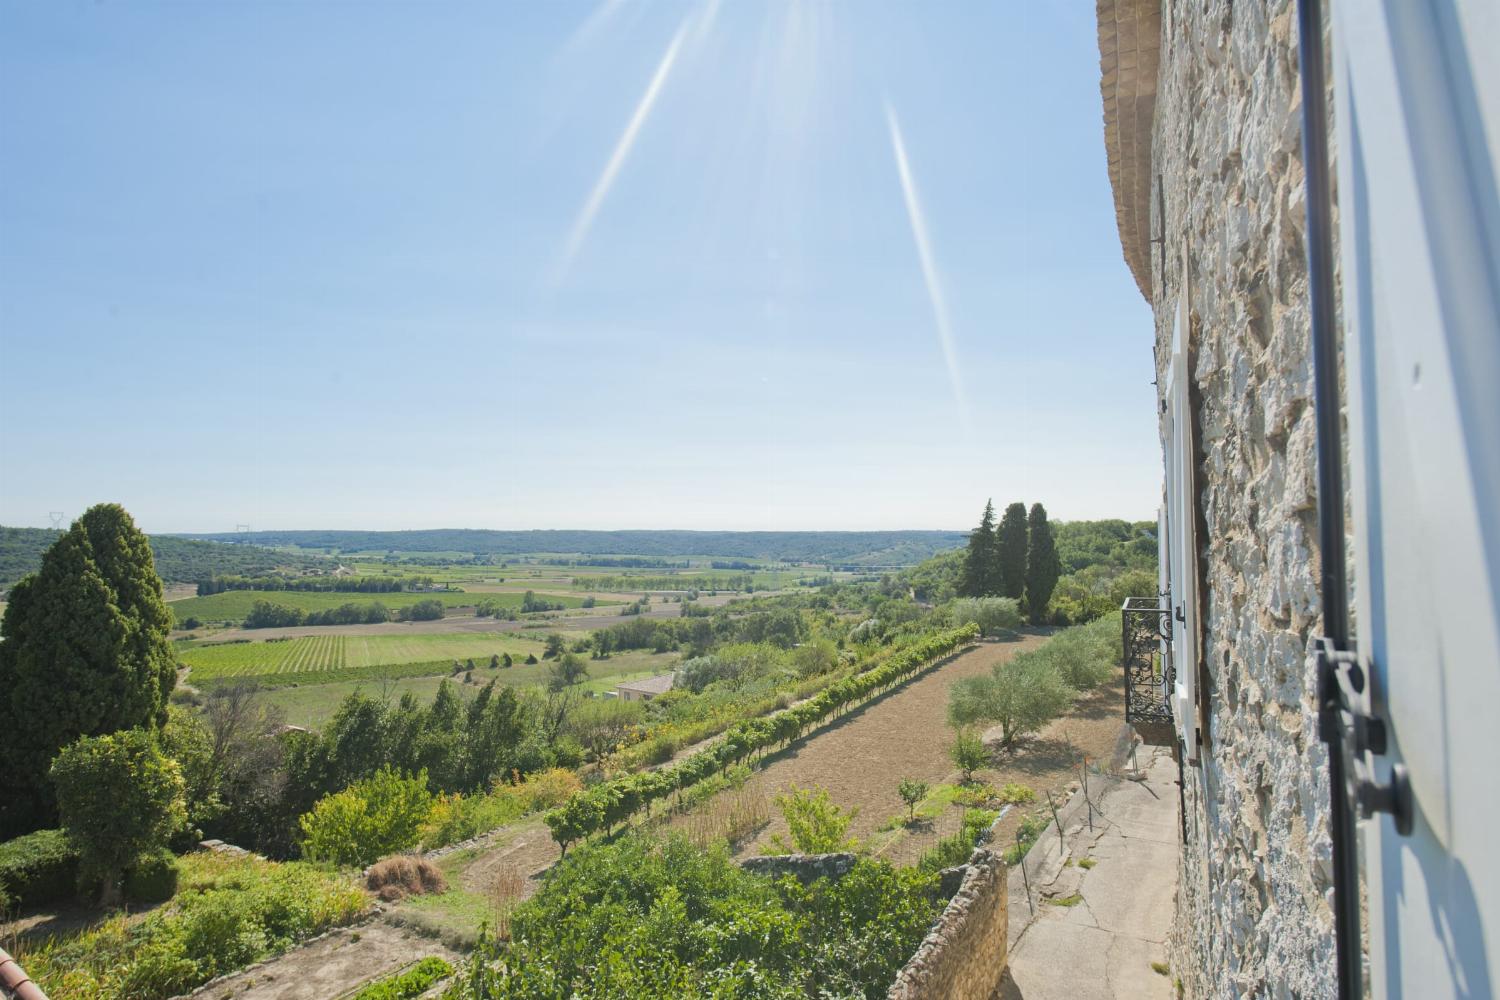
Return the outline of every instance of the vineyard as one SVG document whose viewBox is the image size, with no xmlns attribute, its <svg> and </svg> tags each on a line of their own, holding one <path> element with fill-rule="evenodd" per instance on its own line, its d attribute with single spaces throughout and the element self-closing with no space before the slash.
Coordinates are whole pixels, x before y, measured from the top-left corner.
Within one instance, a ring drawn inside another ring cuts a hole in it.
<svg viewBox="0 0 1500 1000">
<path fill-rule="evenodd" d="M 878 658 L 867 668 L 841 680 L 798 705 L 768 715 L 747 719 L 730 727 L 719 741 L 657 770 L 620 775 L 594 785 L 547 814 L 544 819 L 565 854 L 569 845 L 596 833 L 611 831 L 643 811 L 649 816 L 652 803 L 691 786 L 734 765 L 756 761 L 777 748 L 783 748 L 841 714 L 927 670 L 978 637 L 978 627 L 972 623 L 955 629 L 933 633 L 889 658 Z"/>
<path fill-rule="evenodd" d="M 519 609 L 525 596 L 520 592 L 501 592 L 480 594 L 457 591 L 386 593 L 339 593 L 335 592 L 231 590 L 203 597 L 194 597 L 172 602 L 168 606 L 179 623 L 193 617 L 205 622 L 242 622 L 258 600 L 306 612 L 331 610 L 346 604 L 366 605 L 377 602 L 392 610 L 413 605 L 421 601 L 438 600 L 447 608 L 473 607 L 477 601 L 484 600 L 503 607 Z M 581 606 L 583 598 L 571 595 L 543 595 L 546 601 L 572 608 Z"/>
<path fill-rule="evenodd" d="M 253 678 L 260 684 L 314 683 L 382 677 L 413 676 L 443 672 L 456 660 L 488 663 L 490 657 L 509 654 L 518 661 L 541 650 L 538 641 L 529 637 L 495 634 L 464 634 L 460 633 L 379 637 L 334 635 L 256 642 L 186 644 L 179 648 L 179 659 L 191 669 L 194 684 Z"/>
</svg>

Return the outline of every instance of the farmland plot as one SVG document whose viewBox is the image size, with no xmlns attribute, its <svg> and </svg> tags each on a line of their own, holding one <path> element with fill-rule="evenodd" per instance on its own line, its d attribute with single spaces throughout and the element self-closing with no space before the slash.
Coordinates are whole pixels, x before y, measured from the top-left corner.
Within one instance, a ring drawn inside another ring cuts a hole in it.
<svg viewBox="0 0 1500 1000">
<path fill-rule="evenodd" d="M 275 604 L 304 611 L 327 611 L 347 604 L 366 605 L 378 603 L 392 610 L 413 605 L 421 601 L 438 600 L 448 609 L 475 606 L 478 601 L 485 600 L 507 608 L 520 608 L 524 598 L 522 592 L 474 593 L 455 591 L 369 593 L 239 590 L 175 601 L 168 604 L 178 623 L 191 617 L 208 622 L 241 621 L 249 614 L 255 602 L 263 600 Z M 581 596 L 549 596 L 545 599 L 574 609 L 583 605 Z"/>
<path fill-rule="evenodd" d="M 186 644 L 179 648 L 179 659 L 191 669 L 194 684 L 253 679 L 261 685 L 306 684 L 396 676 L 418 676 L 446 672 L 454 661 L 487 664 L 491 656 L 511 655 L 517 661 L 541 650 L 541 641 L 530 636 L 498 633 L 441 633 L 394 636 L 363 636 L 333 635 L 255 642 Z"/>
</svg>

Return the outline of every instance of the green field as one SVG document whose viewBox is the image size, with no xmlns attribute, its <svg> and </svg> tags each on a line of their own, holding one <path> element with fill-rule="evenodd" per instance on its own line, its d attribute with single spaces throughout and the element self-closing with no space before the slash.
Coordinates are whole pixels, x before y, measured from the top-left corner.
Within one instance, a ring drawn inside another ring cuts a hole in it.
<svg viewBox="0 0 1500 1000">
<path fill-rule="evenodd" d="M 618 591 L 628 593 L 633 589 L 631 578 L 641 578 L 657 590 L 688 589 L 693 582 L 707 584 L 702 589 L 714 589 L 714 581 L 723 582 L 749 575 L 756 590 L 777 589 L 797 586 L 799 580 L 832 575 L 840 579 L 848 579 L 852 573 L 829 573 L 821 566 L 772 568 L 760 566 L 752 570 L 710 569 L 706 560 L 695 560 L 702 565 L 686 569 L 580 566 L 520 563 L 504 566 L 427 566 L 419 564 L 401 564 L 399 573 L 430 576 L 436 581 L 471 589 L 505 592 L 535 589 L 540 594 L 551 587 L 587 591 L 596 589 L 596 581 L 606 580 L 619 583 Z M 374 576 L 393 572 L 389 564 L 359 561 L 352 565 L 357 574 Z M 681 584 L 667 578 L 683 577 Z"/>
<path fill-rule="evenodd" d="M 487 664 L 490 656 L 508 654 L 521 661 L 529 654 L 540 654 L 542 642 L 531 635 L 496 633 L 442 633 L 382 636 L 343 635 L 307 636 L 284 640 L 225 643 L 184 643 L 179 646 L 179 659 L 192 669 L 193 683 L 219 681 L 224 679 L 256 677 L 260 683 L 320 683 L 334 679 L 354 679 L 377 675 L 386 667 L 418 667 L 417 674 L 446 672 L 453 661 L 474 659 L 477 665 Z M 347 671 L 363 671 L 355 677 Z M 410 677 L 409 670 L 396 671 Z"/>
<path fill-rule="evenodd" d="M 347 695 L 357 690 L 395 700 L 408 691 L 424 702 L 430 701 L 442 680 L 451 679 L 465 692 L 471 693 L 492 679 L 518 688 L 544 683 L 547 663 L 494 670 L 479 666 L 476 658 L 475 684 L 463 684 L 461 678 L 449 678 L 447 674 L 419 676 L 399 675 L 373 676 L 291 687 L 277 687 L 262 694 L 267 701 L 283 708 L 288 723 L 313 728 L 323 725 Z M 668 671 L 679 658 L 675 653 L 658 654 L 634 652 L 614 656 L 608 660 L 588 662 L 589 678 L 585 681 L 584 690 L 602 693 L 623 682 Z"/>
<path fill-rule="evenodd" d="M 296 591 L 258 591 L 250 590 L 228 591 L 204 597 L 194 597 L 172 602 L 168 605 L 179 622 L 191 617 L 207 622 L 242 621 L 258 600 L 306 611 L 323 611 L 351 603 L 362 605 L 377 602 L 392 610 L 413 605 L 424 600 L 439 600 L 448 608 L 471 607 L 481 600 L 489 600 L 503 607 L 520 608 L 524 595 L 523 591 L 476 594 L 454 591 L 383 593 L 363 593 Z M 577 596 L 537 595 L 548 601 L 574 608 L 581 606 L 582 598 Z"/>
</svg>

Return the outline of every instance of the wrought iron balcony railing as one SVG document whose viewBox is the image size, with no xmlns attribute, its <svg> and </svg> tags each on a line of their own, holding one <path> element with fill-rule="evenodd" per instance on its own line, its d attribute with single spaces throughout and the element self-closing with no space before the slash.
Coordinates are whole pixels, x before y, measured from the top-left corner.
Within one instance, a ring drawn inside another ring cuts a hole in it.
<svg viewBox="0 0 1500 1000">
<path fill-rule="evenodd" d="M 1168 646 L 1171 638 L 1172 618 L 1165 601 L 1158 597 L 1146 598 L 1127 598 L 1122 607 L 1122 658 L 1125 674 L 1125 699 L 1126 719 L 1149 745 L 1168 745 L 1172 743 L 1173 717 L 1167 694 L 1174 682 Z"/>
</svg>

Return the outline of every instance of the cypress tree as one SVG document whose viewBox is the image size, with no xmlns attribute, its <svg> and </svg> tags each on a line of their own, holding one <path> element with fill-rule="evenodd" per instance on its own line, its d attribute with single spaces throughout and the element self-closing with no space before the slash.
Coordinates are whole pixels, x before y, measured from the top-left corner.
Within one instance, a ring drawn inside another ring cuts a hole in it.
<svg viewBox="0 0 1500 1000">
<path fill-rule="evenodd" d="M 999 556 L 1000 581 L 999 594 L 1020 600 L 1025 591 L 1027 552 L 1027 513 L 1024 503 L 1012 503 L 1006 509 L 997 532 L 997 545 Z"/>
<path fill-rule="evenodd" d="M 1032 624 L 1041 624 L 1045 619 L 1048 605 L 1060 575 L 1060 563 L 1056 550 L 1055 541 L 1045 509 L 1041 503 L 1035 503 L 1030 510 L 1028 526 L 1028 548 L 1026 578 L 1027 603 Z"/>
<path fill-rule="evenodd" d="M 82 736 L 96 736 L 133 728 L 158 728 L 165 723 L 167 697 L 175 683 L 176 663 L 168 637 L 172 619 L 165 603 L 148 539 L 119 504 L 101 504 L 89 509 L 44 553 L 39 571 L 13 587 L 0 630 L 0 819 L 0 837 L 47 825 L 56 821 L 56 801 L 47 770 L 58 751 Z"/>
<path fill-rule="evenodd" d="M 960 596 L 977 597 L 996 593 L 998 589 L 998 561 L 993 504 L 991 499 L 986 504 L 980 525 L 971 532 L 957 589 Z"/>
</svg>

